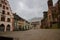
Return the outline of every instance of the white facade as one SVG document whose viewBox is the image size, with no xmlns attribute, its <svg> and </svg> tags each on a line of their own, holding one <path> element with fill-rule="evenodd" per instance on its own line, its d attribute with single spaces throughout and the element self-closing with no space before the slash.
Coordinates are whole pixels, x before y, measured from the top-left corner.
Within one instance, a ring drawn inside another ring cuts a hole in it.
<svg viewBox="0 0 60 40">
<path fill-rule="evenodd" d="M 13 15 L 9 3 L 7 0 L 0 0 L 0 32 L 1 30 L 5 31 L 5 32 L 9 30 L 9 31 L 13 31 Z M 4 18 L 2 18 L 3 16 Z M 4 19 L 5 18 L 5 19 Z M 4 27 L 3 27 L 4 26 Z M 2 27 L 3 27 L 3 28 Z M 3 29 L 4 28 L 4 29 Z"/>
</svg>

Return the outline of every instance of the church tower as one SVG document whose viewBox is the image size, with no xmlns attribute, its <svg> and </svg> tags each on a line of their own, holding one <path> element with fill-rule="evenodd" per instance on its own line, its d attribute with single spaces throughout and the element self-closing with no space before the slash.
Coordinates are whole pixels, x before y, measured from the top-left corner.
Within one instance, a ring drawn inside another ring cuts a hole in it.
<svg viewBox="0 0 60 40">
<path fill-rule="evenodd" d="M 53 10 L 53 1 L 52 0 L 48 0 L 47 5 L 48 3 L 48 14 L 47 12 L 48 18 L 48 25 L 50 29 L 52 25 L 51 24 L 52 20 L 53 22 L 53 17 L 52 12 L 53 14 L 52 10 L 53 12 L 52 8 Z"/>
<path fill-rule="evenodd" d="M 48 8 L 52 8 L 53 6 L 53 1 L 52 0 L 48 0 Z"/>
</svg>

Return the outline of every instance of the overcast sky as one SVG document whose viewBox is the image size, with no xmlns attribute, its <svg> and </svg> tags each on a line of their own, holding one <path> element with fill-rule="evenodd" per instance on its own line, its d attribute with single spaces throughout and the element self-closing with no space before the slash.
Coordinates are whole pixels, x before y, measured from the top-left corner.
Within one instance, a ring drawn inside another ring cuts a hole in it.
<svg viewBox="0 0 60 40">
<path fill-rule="evenodd" d="M 27 20 L 32 18 L 35 17 L 43 17 L 43 11 L 47 11 L 48 10 L 47 1 L 48 0 L 9 0 L 9 2 L 13 12 L 16 12 L 18 15 Z M 57 0 L 53 0 L 55 4 L 57 1 Z"/>
</svg>

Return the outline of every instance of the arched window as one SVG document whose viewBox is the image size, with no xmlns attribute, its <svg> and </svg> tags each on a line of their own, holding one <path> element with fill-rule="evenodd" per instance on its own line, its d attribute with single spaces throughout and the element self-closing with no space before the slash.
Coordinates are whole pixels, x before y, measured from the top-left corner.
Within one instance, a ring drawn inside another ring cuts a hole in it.
<svg viewBox="0 0 60 40">
<path fill-rule="evenodd" d="M 3 4 L 3 9 L 5 9 L 5 6 Z"/>
<path fill-rule="evenodd" d="M 8 13 L 7 11 L 7 15 L 10 15 L 9 11 Z"/>
<path fill-rule="evenodd" d="M 5 30 L 10 31 L 10 25 L 8 23 L 7 28 L 7 29 Z"/>
<path fill-rule="evenodd" d="M 5 12 L 6 11 L 2 10 L 2 14 L 5 14 Z"/>
<path fill-rule="evenodd" d="M 3 25 L 2 23 L 0 26 L 0 31 L 4 31 L 5 27 L 4 23 Z"/>
<path fill-rule="evenodd" d="M 7 18 L 7 22 L 10 22 L 10 18 Z"/>
<path fill-rule="evenodd" d="M 7 10 L 10 8 L 6 7 Z"/>
<path fill-rule="evenodd" d="M 1 21 L 5 21 L 5 17 L 3 15 L 1 18 Z"/>
</svg>

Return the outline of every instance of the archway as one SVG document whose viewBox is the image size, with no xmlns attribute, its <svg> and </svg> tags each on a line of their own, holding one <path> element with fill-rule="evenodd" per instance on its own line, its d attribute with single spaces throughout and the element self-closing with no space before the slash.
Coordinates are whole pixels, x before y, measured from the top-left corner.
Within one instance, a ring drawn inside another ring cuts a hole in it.
<svg viewBox="0 0 60 40">
<path fill-rule="evenodd" d="M 7 25 L 6 31 L 10 31 L 10 25 Z"/>
<path fill-rule="evenodd" d="M 3 25 L 2 23 L 0 26 L 0 31 L 4 31 L 5 27 L 4 23 Z"/>
</svg>

